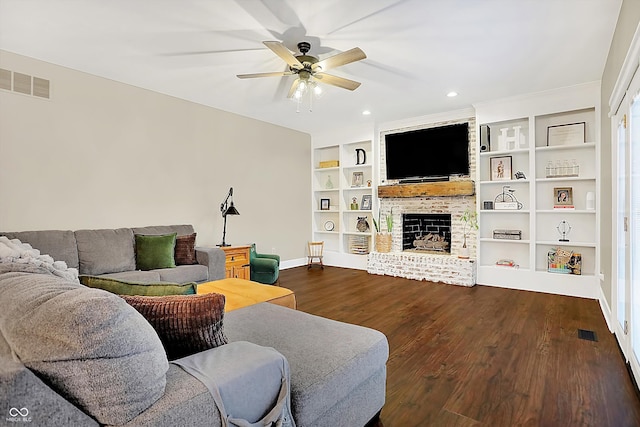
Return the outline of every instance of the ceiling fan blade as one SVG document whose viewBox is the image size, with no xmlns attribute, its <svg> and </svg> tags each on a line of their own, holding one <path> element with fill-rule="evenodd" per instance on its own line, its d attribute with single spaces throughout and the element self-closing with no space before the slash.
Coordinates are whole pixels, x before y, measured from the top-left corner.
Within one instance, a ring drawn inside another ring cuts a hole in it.
<svg viewBox="0 0 640 427">
<path fill-rule="evenodd" d="M 316 63 L 312 65 L 312 69 L 314 70 L 318 69 L 324 71 L 350 63 L 361 60 L 366 58 L 366 54 L 359 48 L 357 47 L 341 53 L 340 53 L 325 59 Z"/>
<path fill-rule="evenodd" d="M 254 78 L 267 77 L 271 77 L 284 76 L 294 74 L 291 72 L 268 72 L 264 73 L 259 73 L 245 74 L 237 75 L 237 77 L 241 79 Z"/>
<path fill-rule="evenodd" d="M 287 96 L 288 98 L 292 98 L 298 87 L 300 82 L 300 79 L 298 78 L 296 79 L 295 79 L 290 88 L 289 92 Z"/>
<path fill-rule="evenodd" d="M 318 73 L 313 76 L 318 79 L 323 83 L 339 87 L 353 91 L 358 88 L 362 84 L 359 82 L 340 77 L 328 74 L 322 73 Z"/>
<path fill-rule="evenodd" d="M 273 51 L 277 55 L 287 63 L 291 67 L 295 69 L 301 69 L 304 67 L 300 62 L 281 42 L 277 41 L 264 41 L 263 44 Z"/>
</svg>

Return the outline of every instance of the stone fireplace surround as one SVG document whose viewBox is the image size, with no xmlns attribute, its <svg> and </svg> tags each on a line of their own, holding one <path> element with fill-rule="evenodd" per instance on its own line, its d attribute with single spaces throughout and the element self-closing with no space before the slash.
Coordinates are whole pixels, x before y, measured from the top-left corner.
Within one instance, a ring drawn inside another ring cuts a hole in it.
<svg viewBox="0 0 640 427">
<path fill-rule="evenodd" d="M 462 248 L 464 224 L 460 219 L 467 209 L 476 210 L 476 199 L 475 195 L 434 196 L 398 197 L 384 197 L 380 199 L 379 207 L 382 224 L 386 215 L 391 215 L 393 219 L 392 246 L 390 253 L 370 252 L 368 260 L 367 271 L 372 274 L 388 275 L 419 280 L 426 280 L 472 287 L 476 282 L 476 230 L 470 230 L 467 240 L 470 255 L 470 259 L 458 259 Z M 403 214 L 451 214 L 451 247 L 450 254 L 427 254 L 403 251 L 402 224 Z M 460 177 L 460 180 L 475 180 L 476 151 L 475 118 L 468 118 L 469 130 L 470 177 Z M 457 121 L 442 122 L 406 129 L 383 132 L 380 137 L 381 169 L 381 177 L 383 184 L 387 184 L 384 158 L 384 134 L 427 127 L 441 126 L 462 121 Z"/>
<path fill-rule="evenodd" d="M 381 219 L 388 214 L 392 215 L 393 220 L 392 241 L 392 248 L 390 253 L 383 253 L 371 252 L 368 260 L 367 271 L 372 274 L 388 275 L 418 280 L 425 280 L 465 286 L 474 286 L 476 281 L 476 268 L 475 264 L 476 252 L 476 233 L 472 230 L 467 240 L 467 245 L 470 251 L 470 259 L 459 259 L 458 255 L 462 249 L 464 224 L 460 219 L 466 208 L 475 209 L 475 196 L 453 196 L 451 197 L 422 197 L 381 199 L 380 204 Z M 402 226 L 402 215 L 408 213 L 412 214 L 421 213 L 446 213 L 451 214 L 451 253 L 445 254 L 419 253 L 412 251 L 403 251 Z"/>
</svg>

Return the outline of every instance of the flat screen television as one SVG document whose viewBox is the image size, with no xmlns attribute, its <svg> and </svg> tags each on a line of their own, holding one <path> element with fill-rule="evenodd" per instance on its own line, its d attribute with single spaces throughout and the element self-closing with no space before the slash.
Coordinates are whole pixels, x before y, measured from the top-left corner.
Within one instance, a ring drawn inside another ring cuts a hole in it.
<svg viewBox="0 0 640 427">
<path fill-rule="evenodd" d="M 390 134 L 385 135 L 385 151 L 386 175 L 388 180 L 408 180 L 419 179 L 432 180 L 447 179 L 452 175 L 468 175 L 470 171 L 469 167 L 469 123 L 464 123 L 443 126 Z"/>
</svg>

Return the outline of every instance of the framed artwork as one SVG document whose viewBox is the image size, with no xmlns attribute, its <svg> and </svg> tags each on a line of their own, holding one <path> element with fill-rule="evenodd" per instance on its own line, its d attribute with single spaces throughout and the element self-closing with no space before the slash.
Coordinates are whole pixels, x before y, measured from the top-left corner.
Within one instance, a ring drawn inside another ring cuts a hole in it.
<svg viewBox="0 0 640 427">
<path fill-rule="evenodd" d="M 321 200 L 320 198 L 320 210 L 330 210 L 330 199 L 326 199 L 322 198 Z"/>
<path fill-rule="evenodd" d="M 492 181 L 512 180 L 512 156 L 502 156 L 498 157 L 490 157 L 490 171 L 491 175 L 490 177 Z"/>
<path fill-rule="evenodd" d="M 353 172 L 352 177 L 352 181 L 351 186 L 354 187 L 362 187 L 364 183 L 364 176 L 363 172 Z"/>
<path fill-rule="evenodd" d="M 585 122 L 559 125 L 549 126 L 547 129 L 547 146 L 577 145 L 585 142 L 585 135 L 586 131 Z"/>
<path fill-rule="evenodd" d="M 572 187 L 555 187 L 553 191 L 554 191 L 554 206 L 573 206 Z"/>
<path fill-rule="evenodd" d="M 371 210 L 372 200 L 372 196 L 370 195 L 363 195 L 362 197 L 361 206 L 361 210 Z"/>
</svg>

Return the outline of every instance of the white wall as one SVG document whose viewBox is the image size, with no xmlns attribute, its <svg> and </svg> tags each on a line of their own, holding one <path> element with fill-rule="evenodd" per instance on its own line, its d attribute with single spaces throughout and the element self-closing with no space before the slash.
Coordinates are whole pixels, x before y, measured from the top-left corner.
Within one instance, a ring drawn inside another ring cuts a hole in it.
<svg viewBox="0 0 640 427">
<path fill-rule="evenodd" d="M 612 186 L 616 171 L 612 171 L 611 164 L 611 123 L 608 114 L 609 110 L 608 105 L 612 92 L 640 19 L 640 2 L 633 0 L 624 0 L 622 5 L 602 78 L 601 89 L 601 102 L 602 106 L 601 121 L 601 192 L 602 196 L 600 201 L 601 211 L 601 232 L 603 237 L 601 241 L 601 269 L 604 279 L 601 283 L 602 292 L 610 308 L 612 304 L 612 261 L 615 255 L 615 249 L 612 244 L 612 239 L 606 237 L 612 235 L 612 217 L 616 204 L 612 197 Z"/>
<path fill-rule="evenodd" d="M 227 242 L 234 244 L 256 242 L 260 251 L 269 252 L 274 248 L 286 261 L 304 257 L 311 224 L 308 207 L 310 180 L 310 136 L 306 134 L 22 56 L 0 50 L 0 67 L 51 80 L 51 99 L 47 100 L 0 90 L 0 231 L 55 229 L 103 228 L 188 223 L 193 224 L 198 234 L 197 245 L 214 245 L 222 240 L 222 220 L 219 208 L 230 187 L 234 187 L 234 202 L 241 215 L 228 218 Z"/>
</svg>

